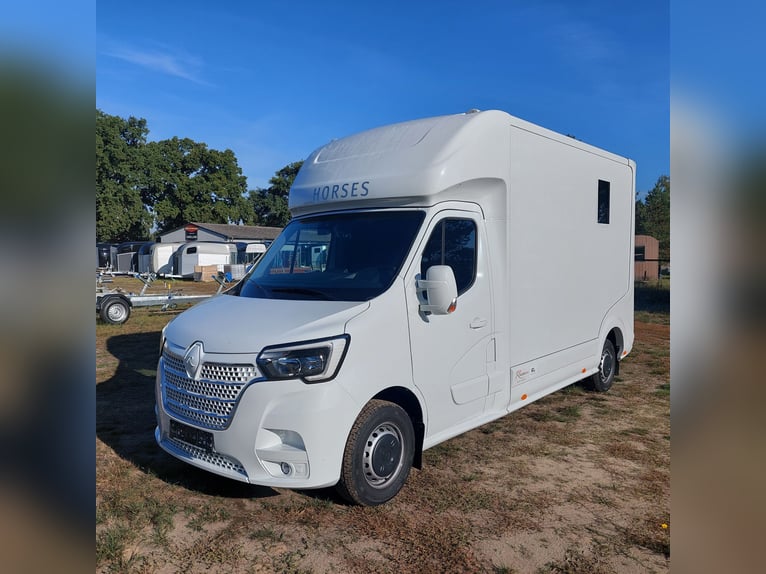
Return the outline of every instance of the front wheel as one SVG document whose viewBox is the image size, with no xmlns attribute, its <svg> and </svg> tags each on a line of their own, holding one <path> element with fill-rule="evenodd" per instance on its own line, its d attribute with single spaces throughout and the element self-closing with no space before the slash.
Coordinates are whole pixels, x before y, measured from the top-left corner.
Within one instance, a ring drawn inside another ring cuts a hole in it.
<svg viewBox="0 0 766 574">
<path fill-rule="evenodd" d="M 379 505 L 391 499 L 401 490 L 410 472 L 414 455 L 415 439 L 412 423 L 406 412 L 396 404 L 380 400 L 372 400 L 364 408 L 353 425 L 345 447 L 341 476 L 337 489 L 342 496 L 353 503 L 366 506 Z"/>
<path fill-rule="evenodd" d="M 602 392 L 606 392 L 612 387 L 616 373 L 617 363 L 617 358 L 614 344 L 608 338 L 604 345 L 601 356 L 598 372 L 593 375 L 591 379 L 591 386 L 595 391 Z"/>
</svg>

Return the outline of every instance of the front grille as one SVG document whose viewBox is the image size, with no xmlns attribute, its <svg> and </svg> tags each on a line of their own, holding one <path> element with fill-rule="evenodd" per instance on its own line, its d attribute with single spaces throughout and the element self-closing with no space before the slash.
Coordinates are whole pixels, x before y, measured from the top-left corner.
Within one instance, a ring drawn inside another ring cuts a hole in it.
<svg viewBox="0 0 766 574">
<path fill-rule="evenodd" d="M 255 366 L 251 365 L 232 365 L 216 363 L 204 363 L 201 372 L 201 378 L 219 381 L 230 382 L 246 382 L 255 377 L 257 372 Z"/>
<path fill-rule="evenodd" d="M 187 376 L 182 358 L 165 349 L 163 353 L 163 370 L 161 379 L 163 402 L 166 411 L 180 419 L 196 425 L 215 430 L 221 430 L 227 427 L 239 397 L 246 384 L 257 376 L 257 370 L 253 364 L 203 363 L 199 380 L 192 379 Z"/>
<path fill-rule="evenodd" d="M 234 364 L 212 363 L 204 363 L 201 370 L 201 379 L 224 382 L 247 382 L 257 375 L 257 371 L 255 366 L 251 364 Z M 178 373 L 185 374 L 185 368 L 183 359 L 165 350 L 163 356 L 170 369 Z"/>
</svg>

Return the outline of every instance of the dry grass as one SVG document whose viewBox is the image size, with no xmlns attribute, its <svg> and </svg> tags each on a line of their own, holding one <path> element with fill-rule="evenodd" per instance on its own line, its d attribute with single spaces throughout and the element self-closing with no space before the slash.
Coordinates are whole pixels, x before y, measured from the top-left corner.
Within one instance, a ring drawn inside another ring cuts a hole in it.
<svg viewBox="0 0 766 574">
<path fill-rule="evenodd" d="M 669 511 L 670 460 L 668 323 L 662 316 L 636 322 L 636 346 L 622 366 L 620 379 L 608 394 L 594 394 L 576 385 L 547 397 L 508 416 L 435 447 L 424 454 L 424 469 L 413 471 L 405 488 L 394 500 L 378 508 L 345 506 L 331 491 L 290 491 L 248 486 L 192 468 L 163 453 L 154 443 L 154 380 L 160 329 L 173 315 L 140 308 L 124 326 L 97 324 L 96 546 L 98 572 L 255 572 L 259 573 L 340 572 L 571 572 L 601 574 L 607 572 L 668 572 L 669 563 Z"/>
<path fill-rule="evenodd" d="M 609 564 L 608 558 L 609 552 L 608 548 L 602 545 L 594 545 L 590 550 L 585 551 L 576 546 L 569 547 L 565 550 L 564 557 L 558 561 L 549 562 L 537 571 L 540 573 L 571 574 L 612 574 L 616 571 Z"/>
</svg>

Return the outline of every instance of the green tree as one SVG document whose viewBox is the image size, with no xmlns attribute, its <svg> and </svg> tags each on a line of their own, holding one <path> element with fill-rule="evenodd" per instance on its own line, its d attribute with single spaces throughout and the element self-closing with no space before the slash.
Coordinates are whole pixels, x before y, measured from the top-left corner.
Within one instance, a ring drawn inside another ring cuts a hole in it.
<svg viewBox="0 0 766 574">
<path fill-rule="evenodd" d="M 263 189 L 250 190 L 249 199 L 252 205 L 255 216 L 255 222 L 261 225 L 283 227 L 289 222 L 291 216 L 288 207 L 289 190 L 303 162 L 299 161 L 289 164 L 277 171 L 269 181 L 270 187 Z"/>
<path fill-rule="evenodd" d="M 220 151 L 208 148 L 206 144 L 176 137 L 146 144 L 145 182 L 142 197 L 145 204 L 151 207 L 159 233 L 179 227 L 189 221 L 198 221 L 210 223 L 246 223 L 253 220 L 252 206 L 245 196 L 246 188 L 246 179 L 242 174 L 235 155 L 231 150 Z"/>
<path fill-rule="evenodd" d="M 129 240 L 148 239 L 152 217 L 144 205 L 140 189 L 142 184 L 144 159 L 143 155 L 148 131 L 145 120 L 133 117 L 126 119 L 109 115 L 97 109 L 96 114 L 96 233 L 97 241 L 119 242 Z"/>
<path fill-rule="evenodd" d="M 670 178 L 666 175 L 662 175 L 658 179 L 653 188 L 647 195 L 643 202 L 637 202 L 636 209 L 636 233 L 649 235 L 659 240 L 660 259 L 670 260 Z"/>
<path fill-rule="evenodd" d="M 648 235 L 646 224 L 646 206 L 641 200 L 637 198 L 635 204 L 635 231 L 636 235 Z"/>
</svg>

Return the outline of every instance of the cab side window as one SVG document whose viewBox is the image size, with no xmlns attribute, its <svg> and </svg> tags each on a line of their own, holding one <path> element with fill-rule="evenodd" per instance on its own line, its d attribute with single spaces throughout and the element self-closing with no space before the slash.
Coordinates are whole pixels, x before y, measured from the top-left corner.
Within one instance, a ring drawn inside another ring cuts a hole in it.
<svg viewBox="0 0 766 574">
<path fill-rule="evenodd" d="M 474 220 L 466 219 L 449 218 L 439 222 L 432 232 L 424 250 L 421 261 L 421 277 L 425 278 L 428 268 L 434 265 L 447 265 L 451 267 L 455 276 L 459 295 L 468 290 L 475 280 L 476 272 L 476 226 Z"/>
</svg>

